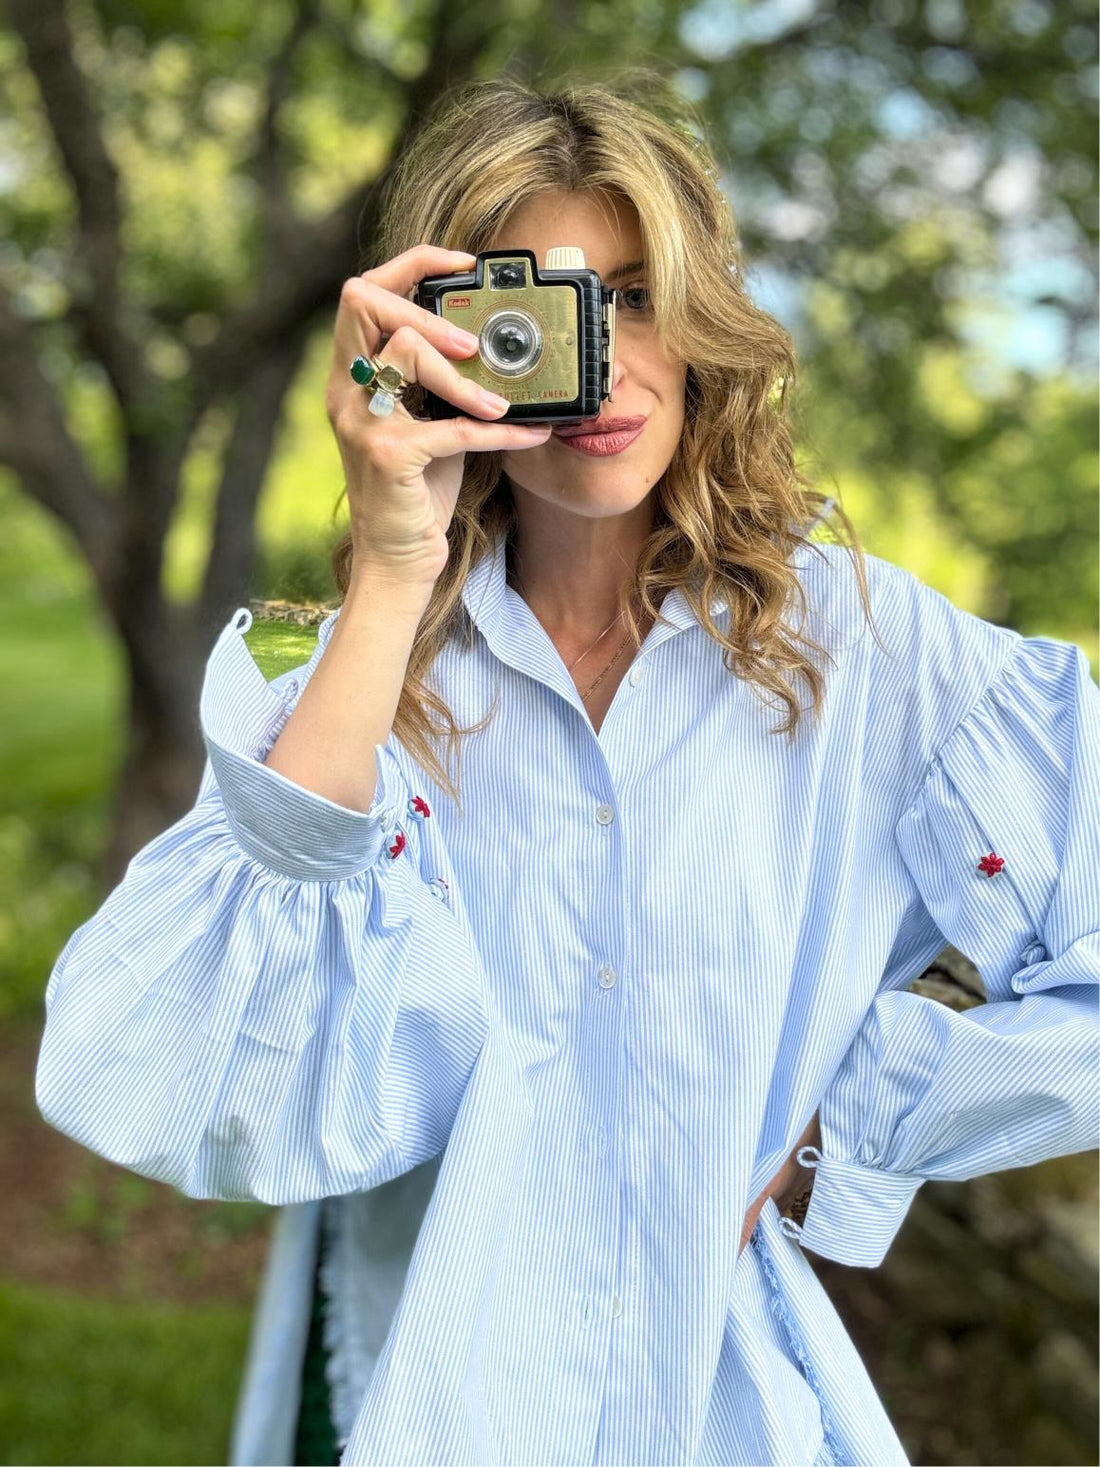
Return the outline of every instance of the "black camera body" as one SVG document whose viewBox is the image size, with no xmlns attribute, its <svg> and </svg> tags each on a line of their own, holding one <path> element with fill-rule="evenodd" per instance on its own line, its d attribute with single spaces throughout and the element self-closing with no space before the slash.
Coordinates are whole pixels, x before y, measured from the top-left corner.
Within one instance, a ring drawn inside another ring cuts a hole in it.
<svg viewBox="0 0 1100 1467">
<path fill-rule="evenodd" d="M 540 270 L 533 252 L 525 249 L 480 251 L 473 270 L 424 278 L 416 288 L 416 303 L 479 337 L 478 355 L 451 362 L 458 372 L 513 404 L 497 421 L 571 423 L 598 416 L 603 399 L 610 399 L 614 367 L 616 292 L 605 286 L 597 272 L 586 268 L 582 249 L 562 245 L 547 251 L 547 265 Z M 431 420 L 464 416 L 466 411 L 424 388 L 426 411 Z"/>
</svg>

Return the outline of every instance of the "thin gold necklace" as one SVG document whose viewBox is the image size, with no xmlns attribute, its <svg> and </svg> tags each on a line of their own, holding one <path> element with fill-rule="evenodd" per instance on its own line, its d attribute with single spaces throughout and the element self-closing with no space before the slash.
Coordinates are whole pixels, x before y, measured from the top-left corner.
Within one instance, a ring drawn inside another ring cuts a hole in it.
<svg viewBox="0 0 1100 1467">
<path fill-rule="evenodd" d="M 607 674 L 610 669 L 618 659 L 629 642 L 629 632 L 610 661 L 587 691 L 582 693 L 582 701 L 587 699 Z M 571 673 L 583 658 L 588 654 L 622 617 L 625 613 L 621 611 L 587 649 L 569 665 L 567 670 Z M 522 579 L 516 574 L 517 588 L 523 594 Z"/>
<path fill-rule="evenodd" d="M 582 696 L 582 701 L 587 699 L 595 690 L 625 649 L 630 639 L 628 635 L 604 670 L 596 680 Z"/>
</svg>

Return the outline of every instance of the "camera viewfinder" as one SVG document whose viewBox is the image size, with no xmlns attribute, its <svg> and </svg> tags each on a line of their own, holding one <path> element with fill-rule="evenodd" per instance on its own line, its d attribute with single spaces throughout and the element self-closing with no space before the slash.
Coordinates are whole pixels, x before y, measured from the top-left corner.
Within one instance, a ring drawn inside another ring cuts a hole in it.
<svg viewBox="0 0 1100 1467">
<path fill-rule="evenodd" d="M 522 260 L 489 263 L 489 281 L 491 289 L 516 289 L 523 288 L 527 282 L 526 262 Z"/>
</svg>

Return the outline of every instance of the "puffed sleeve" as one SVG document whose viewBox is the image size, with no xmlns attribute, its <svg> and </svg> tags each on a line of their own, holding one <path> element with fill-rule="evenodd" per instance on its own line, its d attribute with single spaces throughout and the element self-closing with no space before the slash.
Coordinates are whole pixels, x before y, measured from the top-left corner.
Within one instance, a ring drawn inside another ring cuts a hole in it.
<svg viewBox="0 0 1100 1467">
<path fill-rule="evenodd" d="M 426 801 L 410 790 L 391 744 L 375 745 L 378 785 L 369 811 L 347 809 L 303 788 L 263 763 L 324 651 L 337 613 L 322 625 L 314 654 L 304 667 L 268 683 L 243 642 L 251 617 L 241 609 L 224 628 L 208 660 L 200 700 L 200 718 L 208 759 L 194 807 L 137 853 L 101 908 L 68 939 L 47 982 L 45 1024 L 36 1069 L 36 1103 L 49 1124 L 111 1161 L 196 1197 L 292 1203 L 374 1187 L 442 1151 L 487 1029 L 483 969 L 455 892 L 454 873 Z"/>
<path fill-rule="evenodd" d="M 784 1230 L 815 1252 L 844 1263 L 868 1267 L 881 1263 L 924 1179 L 960 1180 L 1097 1147 L 1100 1107 L 1097 1003 L 1100 974 L 1100 697 L 1082 650 L 1058 639 L 1020 637 L 990 687 L 946 739 L 896 826 L 895 841 L 915 888 L 914 912 L 975 963 L 986 985 L 989 1002 L 960 1012 L 919 994 L 895 990 L 879 992 L 820 1103 L 821 1148 L 800 1148 L 798 1160 L 817 1169 L 803 1227 L 785 1218 Z"/>
</svg>

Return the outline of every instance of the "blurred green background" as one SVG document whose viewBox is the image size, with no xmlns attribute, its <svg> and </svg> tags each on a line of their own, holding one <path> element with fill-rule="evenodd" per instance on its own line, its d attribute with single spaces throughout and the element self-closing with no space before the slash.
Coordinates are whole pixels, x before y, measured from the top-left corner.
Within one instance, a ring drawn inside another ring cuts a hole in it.
<svg viewBox="0 0 1100 1467">
<path fill-rule="evenodd" d="M 801 360 L 796 429 L 802 467 L 845 505 L 867 549 L 907 567 L 960 605 L 1000 624 L 1079 643 L 1097 676 L 1096 31 L 1094 6 L 1025 0 L 860 4 L 491 0 L 487 4 L 208 0 L 11 0 L 0 42 L 0 662 L 7 712 L 0 725 L 0 1359 L 0 1462 L 222 1462 L 272 1213 L 262 1206 L 196 1202 L 98 1160 L 43 1124 L 33 1102 L 33 1072 L 46 980 L 65 937 L 94 910 L 132 852 L 193 799 L 201 752 L 195 699 L 205 653 L 234 608 L 260 598 L 335 605 L 328 551 L 342 529 L 340 464 L 322 404 L 335 299 L 370 238 L 385 170 L 440 88 L 501 71 L 548 86 L 642 63 L 671 78 L 704 120 L 744 242 L 749 289 L 794 332 Z M 1096 1460 L 1096 1172 L 1092 1153 L 959 1186 L 927 1185 L 882 1270 L 821 1268 L 915 1463 L 1075 1463 Z M 307 659 L 314 630 L 258 620 L 247 638 L 269 676 Z"/>
</svg>

